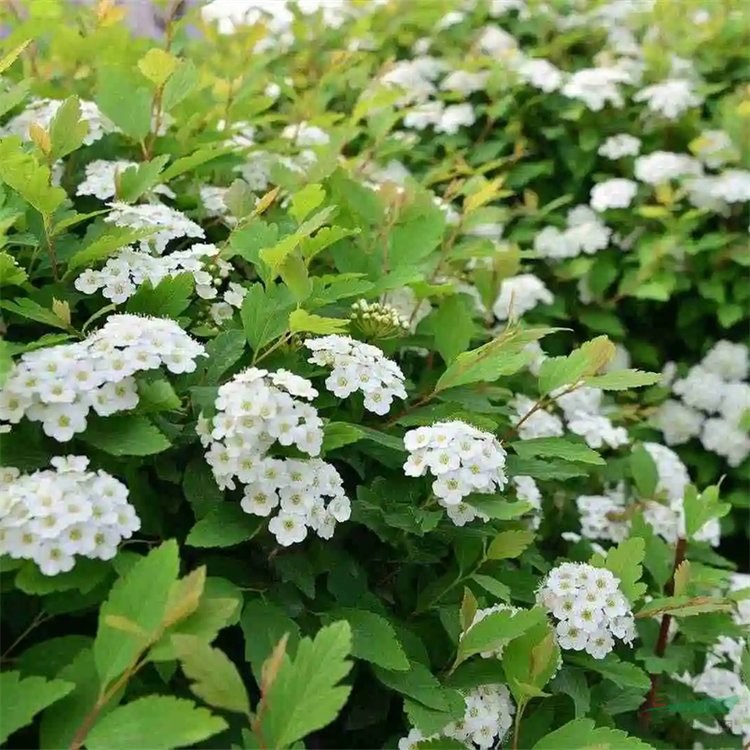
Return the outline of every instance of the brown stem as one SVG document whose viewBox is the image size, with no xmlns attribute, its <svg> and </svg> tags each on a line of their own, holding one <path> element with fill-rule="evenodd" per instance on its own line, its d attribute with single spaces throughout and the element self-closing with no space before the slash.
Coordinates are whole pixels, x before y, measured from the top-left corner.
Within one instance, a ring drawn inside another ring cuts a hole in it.
<svg viewBox="0 0 750 750">
<path fill-rule="evenodd" d="M 648 727 L 650 716 L 650 710 L 655 707 L 658 689 L 659 677 L 658 673 L 650 675 L 651 685 L 647 698 L 640 710 L 640 718 L 643 726 Z M 679 538 L 676 545 L 674 563 L 672 574 L 665 587 L 666 596 L 672 596 L 674 589 L 674 576 L 678 568 L 685 559 L 687 540 L 683 538 Z M 664 656 L 668 642 L 669 629 L 671 620 L 671 614 L 665 613 L 662 617 L 658 636 L 654 651 L 656 656 L 660 658 Z"/>
<path fill-rule="evenodd" d="M 49 619 L 44 611 L 40 611 L 34 618 L 27 628 L 23 631 L 3 653 L 0 657 L 0 661 L 4 661 L 12 650 L 38 626 L 47 619 Z"/>
</svg>

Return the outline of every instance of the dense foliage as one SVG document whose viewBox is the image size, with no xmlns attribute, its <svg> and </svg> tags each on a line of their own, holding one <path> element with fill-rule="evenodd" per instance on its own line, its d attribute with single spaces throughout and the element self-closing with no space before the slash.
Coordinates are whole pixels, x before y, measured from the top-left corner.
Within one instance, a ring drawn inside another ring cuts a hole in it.
<svg viewBox="0 0 750 750">
<path fill-rule="evenodd" d="M 105 0 L 89 8 L 42 0 L 6 4 L 0 76 L 0 578 L 3 587 L 0 740 L 12 747 L 72 748 L 285 747 L 512 748 L 739 748 L 750 740 L 750 578 L 747 574 L 750 399 L 747 346 L 750 176 L 750 12 L 743 1 L 397 0 L 286 4 L 220 0 L 186 11 L 182 3 L 153 3 L 165 33 L 157 40 L 132 36 L 123 9 Z"/>
</svg>

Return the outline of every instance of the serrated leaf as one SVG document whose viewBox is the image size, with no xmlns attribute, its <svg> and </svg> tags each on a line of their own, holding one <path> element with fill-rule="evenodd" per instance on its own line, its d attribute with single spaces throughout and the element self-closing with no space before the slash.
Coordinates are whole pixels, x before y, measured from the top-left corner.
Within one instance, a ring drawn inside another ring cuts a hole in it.
<svg viewBox="0 0 750 750">
<path fill-rule="evenodd" d="M 4 742 L 14 732 L 30 723 L 35 715 L 71 692 L 74 687 L 74 683 L 56 679 L 47 681 L 44 677 L 32 676 L 21 678 L 21 673 L 14 671 L 7 671 L 0 673 L 0 729 L 0 742 Z"/>
<path fill-rule="evenodd" d="M 99 72 L 95 101 L 104 114 L 130 138 L 141 142 L 149 133 L 151 126 L 152 95 L 142 78 L 135 71 L 122 67 L 107 67 Z"/>
<path fill-rule="evenodd" d="M 639 537 L 632 537 L 609 549 L 607 553 L 606 559 L 599 555 L 594 555 L 591 560 L 592 565 L 610 570 L 620 582 L 620 588 L 623 593 L 632 604 L 641 598 L 647 589 L 646 584 L 639 582 L 642 575 L 642 562 L 645 556 L 645 541 Z"/>
<path fill-rule="evenodd" d="M 537 607 L 527 610 L 520 610 L 514 613 L 510 611 L 502 611 L 489 614 L 464 633 L 459 643 L 455 666 L 477 653 L 496 650 L 530 629 L 546 621 L 544 611 Z"/>
<path fill-rule="evenodd" d="M 296 309 L 289 316 L 289 329 L 294 333 L 303 332 L 319 334 L 325 335 L 330 334 L 343 333 L 348 327 L 348 320 L 344 319 L 323 317 L 315 314 L 309 313 L 302 309 Z"/>
<path fill-rule="evenodd" d="M 290 290 L 297 304 L 300 304 L 310 297 L 313 287 L 306 264 L 299 253 L 295 251 L 288 256 L 282 264 L 279 271 L 282 280 Z"/>
<path fill-rule="evenodd" d="M 643 498 L 654 498 L 659 480 L 659 476 L 656 464 L 648 451 L 641 444 L 632 450 L 629 460 L 631 472 L 637 488 Z"/>
<path fill-rule="evenodd" d="M 88 132 L 89 126 L 86 120 L 82 120 L 80 103 L 77 97 L 73 96 L 66 99 L 57 110 L 49 126 L 50 147 L 49 154 L 50 160 L 58 160 L 79 148 Z"/>
<path fill-rule="evenodd" d="M 164 111 L 168 112 L 187 97 L 193 90 L 199 82 L 199 75 L 198 70 L 191 60 L 186 60 L 180 62 L 171 74 L 163 88 L 162 99 L 162 106 Z"/>
<path fill-rule="evenodd" d="M 146 315 L 157 317 L 177 318 L 190 304 L 193 292 L 194 279 L 191 273 L 182 273 L 175 276 L 163 278 L 155 287 L 148 281 L 141 284 L 135 294 L 127 300 L 126 309 L 128 313 Z"/>
<path fill-rule="evenodd" d="M 351 629 L 352 639 L 351 654 L 355 657 L 372 663 L 389 670 L 405 670 L 409 668 L 409 662 L 393 627 L 385 618 L 370 611 L 350 608 L 337 608 L 328 613 L 332 619 L 347 621 Z"/>
<path fill-rule="evenodd" d="M 256 352 L 283 334 L 288 328 L 289 313 L 294 305 L 289 291 L 280 286 L 274 285 L 265 290 L 261 284 L 257 283 L 249 287 L 243 301 L 240 315 L 247 340 L 250 345 Z"/>
<path fill-rule="evenodd" d="M 541 437 L 521 441 L 517 441 L 510 444 L 518 456 L 522 458 L 547 457 L 560 458 L 565 460 L 597 465 L 604 465 L 605 461 L 598 452 L 588 447 L 585 443 L 571 438 L 553 437 Z"/>
<path fill-rule="evenodd" d="M 435 392 L 465 384 L 483 381 L 491 382 L 497 380 L 500 376 L 512 374 L 522 368 L 528 362 L 528 354 L 522 350 L 526 345 L 541 338 L 559 329 L 541 327 L 527 329 L 515 328 L 508 330 L 493 340 L 476 349 L 460 354 L 446 370 L 435 385 Z"/>
<path fill-rule="evenodd" d="M 561 750 L 561 748 L 574 748 L 578 750 L 653 750 L 651 746 L 639 739 L 628 735 L 622 730 L 605 727 L 596 727 L 594 721 L 590 719 L 580 718 L 571 721 L 547 735 L 533 746 L 533 750 Z"/>
<path fill-rule="evenodd" d="M 176 69 L 178 62 L 176 57 L 168 52 L 160 48 L 151 48 L 138 62 L 138 67 L 142 74 L 158 87 L 163 85 Z"/>
<path fill-rule="evenodd" d="M 586 715 L 589 711 L 591 700 L 590 691 L 583 671 L 566 666 L 564 666 L 551 683 L 550 686 L 554 692 L 568 695 L 573 701 L 576 718 Z"/>
<path fill-rule="evenodd" d="M 499 495 L 486 495 L 478 493 L 472 493 L 464 498 L 464 502 L 490 518 L 498 520 L 509 520 L 519 517 L 530 510 L 533 507 L 528 503 L 524 501 L 517 501 L 511 502 Z"/>
<path fill-rule="evenodd" d="M 358 441 L 363 437 L 363 433 L 359 427 L 345 422 L 329 422 L 324 426 L 323 453 L 329 452 Z"/>
<path fill-rule="evenodd" d="M 18 58 L 21 54 L 31 42 L 31 39 L 26 39 L 6 54 L 0 59 L 0 74 L 4 73 Z"/>
<path fill-rule="evenodd" d="M 190 690 L 205 702 L 214 707 L 247 715 L 250 713 L 250 704 L 246 689 L 241 677 L 235 666 L 223 652 L 211 646 L 195 636 L 173 635 L 172 641 L 178 659 L 186 676 L 191 680 Z"/>
<path fill-rule="evenodd" d="M 179 562 L 177 544 L 173 540 L 164 543 L 137 562 L 126 575 L 115 583 L 100 611 L 98 632 L 94 644 L 94 658 L 102 684 L 106 685 L 122 673 L 139 653 L 148 646 L 149 639 L 156 634 L 164 618 L 171 589 L 177 578 Z M 146 633 L 146 637 L 115 630 L 105 622 L 109 615 L 124 617 L 130 620 Z"/>
<path fill-rule="evenodd" d="M 162 171 L 168 160 L 168 156 L 164 155 L 156 157 L 150 161 L 127 167 L 117 178 L 117 199 L 129 203 L 134 202 L 158 183 Z"/>
<path fill-rule="evenodd" d="M 148 748 L 152 750 L 171 750 L 175 748 L 194 745 L 224 730 L 227 726 L 226 722 L 206 709 L 198 706 L 191 701 L 174 697 L 150 695 L 118 707 L 97 722 L 87 736 L 86 743 L 87 750 L 120 750 L 124 748 Z"/>
<path fill-rule="evenodd" d="M 656 384 L 662 379 L 662 375 L 658 373 L 647 372 L 634 369 L 626 369 L 628 370 L 617 371 L 589 377 L 585 378 L 586 385 L 604 390 L 626 390 L 632 388 L 637 388 Z"/>
<path fill-rule="evenodd" d="M 353 663 L 348 659 L 352 643 L 351 631 L 347 622 L 338 622 L 321 629 L 313 639 L 305 638 L 300 641 L 294 659 L 285 657 L 276 677 L 262 703 L 264 740 L 272 747 L 284 748 L 334 721 L 352 689 L 339 683 L 349 672 Z"/>
<path fill-rule="evenodd" d="M 408 697 L 404 699 L 404 709 L 410 724 L 420 730 L 425 737 L 441 732 L 448 724 L 462 719 L 466 710 L 464 697 L 456 690 L 442 688 L 442 694 L 449 705 L 448 710 L 442 710 L 438 711 Z M 466 745 L 460 745 L 465 750 Z M 442 736 L 440 740 L 446 740 Z"/>
<path fill-rule="evenodd" d="M 146 416 L 127 415 L 102 418 L 89 417 L 87 431 L 81 436 L 82 440 L 97 449 L 115 456 L 142 456 L 151 455 L 165 451 L 171 446 L 169 441 Z"/>
<path fill-rule="evenodd" d="M 0 307 L 8 311 L 23 317 L 63 330 L 68 330 L 68 325 L 57 315 L 50 309 L 43 307 L 32 300 L 24 297 L 13 300 L 0 301 Z"/>
<path fill-rule="evenodd" d="M 692 597 L 684 596 L 673 596 L 652 600 L 637 612 L 635 618 L 642 618 L 651 617 L 666 614 L 676 617 L 686 617 L 713 612 L 733 612 L 734 604 L 729 600 L 717 597 L 705 596 Z"/>
<path fill-rule="evenodd" d="M 444 300 L 437 311 L 432 315 L 430 320 L 434 334 L 435 346 L 446 363 L 450 363 L 460 354 L 468 349 L 475 328 L 469 302 L 464 295 L 453 295 Z"/>
<path fill-rule="evenodd" d="M 509 559 L 518 557 L 533 541 L 535 537 L 535 531 L 527 529 L 503 531 L 497 534 L 488 547 L 486 555 L 489 560 Z"/>
<path fill-rule="evenodd" d="M 731 509 L 731 504 L 719 502 L 719 486 L 709 487 L 699 495 L 696 489 L 692 484 L 685 489 L 684 500 L 685 528 L 688 539 L 694 537 L 708 521 L 725 516 Z"/>
<path fill-rule="evenodd" d="M 260 682 L 262 665 L 279 641 L 285 636 L 287 637 L 287 652 L 293 652 L 300 637 L 299 627 L 281 608 L 274 604 L 260 599 L 256 599 L 246 603 L 241 616 L 241 627 L 243 632 L 245 644 L 245 658 L 250 664 L 257 681 Z"/>
<path fill-rule="evenodd" d="M 615 653 L 609 653 L 602 659 L 595 659 L 588 654 L 580 653 L 568 653 L 565 660 L 590 672 L 597 672 L 621 688 L 637 688 L 645 694 L 651 686 L 650 676 L 642 669 L 634 664 L 621 660 Z"/>
<path fill-rule="evenodd" d="M 560 650 L 554 638 L 554 632 L 543 613 L 542 620 L 508 643 L 503 652 L 502 661 L 508 685 L 517 702 L 547 695 L 541 691 L 556 672 L 560 662 Z M 535 607 L 531 612 L 539 609 Z"/>
<path fill-rule="evenodd" d="M 412 661 L 408 670 L 400 671 L 385 670 L 376 666 L 374 672 L 379 681 L 396 692 L 409 697 L 430 708 L 440 711 L 450 711 L 450 697 L 446 695 L 446 690 L 428 668 L 421 663 Z"/>
<path fill-rule="evenodd" d="M 122 227 L 110 227 L 107 231 L 95 239 L 90 244 L 74 253 L 68 262 L 68 273 L 83 267 L 89 267 L 107 258 L 123 247 L 128 246 L 152 234 L 154 230 L 148 229 L 140 229 L 136 230 Z"/>
<path fill-rule="evenodd" d="M 316 183 L 307 185 L 291 196 L 289 212 L 292 217 L 299 223 L 303 221 L 309 214 L 321 205 L 324 200 L 326 195 L 325 191 L 321 185 Z"/>
<path fill-rule="evenodd" d="M 470 579 L 474 581 L 486 591 L 502 601 L 509 602 L 511 598 L 511 591 L 509 586 L 489 576 L 481 574 L 474 574 Z"/>
<path fill-rule="evenodd" d="M 161 175 L 161 180 L 165 183 L 180 175 L 190 171 L 229 152 L 231 149 L 225 146 L 208 146 L 199 149 L 191 154 L 177 159 L 168 167 L 164 171 Z"/>
<path fill-rule="evenodd" d="M 52 215 L 67 197 L 63 188 L 51 186 L 50 170 L 47 166 L 39 163 L 32 154 L 24 151 L 22 147 L 20 138 L 14 136 L 0 140 L 0 180 L 13 189 L 40 213 L 48 216 Z"/>
<path fill-rule="evenodd" d="M 683 560 L 675 569 L 673 579 L 674 583 L 673 590 L 673 595 L 678 597 L 681 596 L 687 592 L 687 587 L 690 580 L 690 562 L 687 560 Z"/>
<path fill-rule="evenodd" d="M 19 286 L 25 283 L 28 277 L 26 271 L 19 265 L 15 259 L 6 252 L 0 252 L 0 287 L 9 286 Z"/>
<path fill-rule="evenodd" d="M 259 517 L 247 515 L 237 502 L 222 502 L 196 523 L 189 533 L 186 542 L 189 546 L 205 548 L 228 547 L 242 543 L 254 537 L 264 525 L 263 520 Z"/>
</svg>

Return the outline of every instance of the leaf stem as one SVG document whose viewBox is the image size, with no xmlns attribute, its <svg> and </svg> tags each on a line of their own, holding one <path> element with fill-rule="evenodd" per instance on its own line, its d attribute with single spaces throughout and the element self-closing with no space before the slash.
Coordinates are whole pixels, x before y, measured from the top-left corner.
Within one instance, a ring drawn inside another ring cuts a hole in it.
<svg viewBox="0 0 750 750">
<path fill-rule="evenodd" d="M 647 698 L 640 710 L 640 718 L 643 726 L 648 727 L 650 716 L 650 710 L 655 707 L 659 680 L 659 674 L 650 674 L 651 684 Z M 668 643 L 669 629 L 672 616 L 668 613 L 663 613 L 658 636 L 654 651 L 655 655 L 660 658 L 664 656 Z M 674 593 L 674 577 L 677 570 L 685 558 L 687 539 L 679 538 L 676 545 L 673 569 L 671 576 L 665 587 L 665 592 L 669 597 Z"/>
<path fill-rule="evenodd" d="M 529 700 L 524 698 L 519 702 L 514 724 L 512 750 L 518 750 L 520 734 L 521 719 Z"/>
</svg>

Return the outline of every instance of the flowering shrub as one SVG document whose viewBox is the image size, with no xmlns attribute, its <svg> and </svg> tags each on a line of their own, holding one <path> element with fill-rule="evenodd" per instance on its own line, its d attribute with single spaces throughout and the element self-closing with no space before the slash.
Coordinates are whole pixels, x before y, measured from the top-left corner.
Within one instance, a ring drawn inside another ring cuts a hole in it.
<svg viewBox="0 0 750 750">
<path fill-rule="evenodd" d="M 43 748 L 311 747 L 472 748 L 740 748 L 750 740 L 750 672 L 747 543 L 750 395 L 747 331 L 750 92 L 746 3 L 655 0 L 541 3 L 533 0 L 264 2 L 156 3 L 164 38 L 137 38 L 126 29 L 124 8 L 104 0 L 91 7 L 32 0 L 23 9 L 7 3 L 0 75 L 0 571 L 3 586 L 0 742 Z"/>
</svg>

